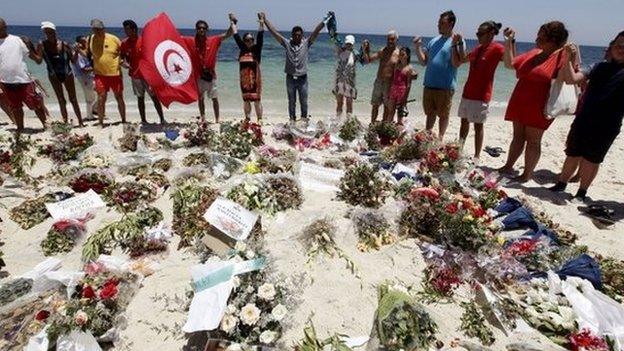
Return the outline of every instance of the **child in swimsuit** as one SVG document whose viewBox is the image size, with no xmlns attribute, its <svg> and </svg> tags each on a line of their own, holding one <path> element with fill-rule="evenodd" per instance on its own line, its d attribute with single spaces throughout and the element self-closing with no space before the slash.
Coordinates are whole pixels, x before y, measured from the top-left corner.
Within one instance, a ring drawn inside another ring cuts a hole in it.
<svg viewBox="0 0 624 351">
<path fill-rule="evenodd" d="M 392 83 L 390 89 L 388 101 L 387 115 L 385 116 L 384 121 L 394 121 L 394 116 L 396 111 L 401 111 L 406 104 L 411 87 L 412 80 L 417 77 L 417 72 L 410 64 L 410 49 L 406 47 L 401 47 L 399 54 L 399 61 L 395 68 Z M 397 124 L 403 125 L 403 114 L 399 112 L 397 119 Z"/>
</svg>

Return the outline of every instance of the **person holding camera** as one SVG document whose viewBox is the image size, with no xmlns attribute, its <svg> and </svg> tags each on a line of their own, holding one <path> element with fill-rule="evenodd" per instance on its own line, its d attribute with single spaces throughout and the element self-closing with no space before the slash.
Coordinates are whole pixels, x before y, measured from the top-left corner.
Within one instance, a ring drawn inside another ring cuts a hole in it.
<svg viewBox="0 0 624 351">
<path fill-rule="evenodd" d="M 216 69 L 217 57 L 222 41 L 233 35 L 233 15 L 230 13 L 230 26 L 226 32 L 212 36 L 208 36 L 209 27 L 207 22 L 203 20 L 198 20 L 195 25 L 196 33 L 194 37 L 188 37 L 184 38 L 190 48 L 194 48 L 194 62 L 196 62 L 196 69 L 201 73 L 197 83 L 199 98 L 198 102 L 201 121 L 205 120 L 205 111 L 204 96 L 212 99 L 215 118 L 215 122 L 219 124 L 219 104 L 217 90 L 217 82 Z"/>
</svg>

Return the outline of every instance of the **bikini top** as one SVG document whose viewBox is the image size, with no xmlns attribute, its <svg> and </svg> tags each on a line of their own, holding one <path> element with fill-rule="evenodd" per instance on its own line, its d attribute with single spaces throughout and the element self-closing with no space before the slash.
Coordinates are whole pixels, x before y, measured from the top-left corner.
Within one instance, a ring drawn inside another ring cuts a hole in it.
<svg viewBox="0 0 624 351">
<path fill-rule="evenodd" d="M 61 40 L 57 40 L 55 52 L 51 51 L 48 45 L 46 45 L 46 41 L 42 41 L 41 43 L 43 47 L 43 57 L 46 63 L 47 69 L 49 75 L 66 76 L 71 74 L 70 60 L 70 54 L 65 48 L 67 44 Z M 59 50 L 58 44 L 61 43 L 61 49 Z"/>
</svg>

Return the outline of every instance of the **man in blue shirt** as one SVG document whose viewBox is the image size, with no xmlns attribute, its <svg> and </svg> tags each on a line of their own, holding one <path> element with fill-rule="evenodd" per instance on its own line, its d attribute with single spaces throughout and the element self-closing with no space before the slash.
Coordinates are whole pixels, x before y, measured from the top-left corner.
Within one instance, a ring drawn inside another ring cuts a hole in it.
<svg viewBox="0 0 624 351">
<path fill-rule="evenodd" d="M 423 105 L 426 117 L 426 130 L 432 130 L 435 124 L 436 117 L 439 117 L 439 138 L 442 140 L 448 126 L 453 94 L 456 88 L 456 82 L 457 68 L 462 64 L 459 50 L 463 49 L 464 43 L 460 35 L 452 33 L 456 20 L 456 15 L 451 11 L 446 11 L 439 16 L 438 27 L 439 35 L 430 40 L 426 45 L 424 51 L 422 45 L 422 38 L 418 37 L 413 40 L 415 51 L 421 65 L 426 65 L 424 82 Z"/>
</svg>

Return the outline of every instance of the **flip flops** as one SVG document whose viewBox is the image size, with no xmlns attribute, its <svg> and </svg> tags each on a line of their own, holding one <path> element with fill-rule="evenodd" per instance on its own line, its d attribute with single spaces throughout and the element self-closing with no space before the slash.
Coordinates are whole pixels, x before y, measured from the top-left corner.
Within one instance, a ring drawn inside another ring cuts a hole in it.
<svg viewBox="0 0 624 351">
<path fill-rule="evenodd" d="M 499 157 L 502 153 L 506 152 L 500 147 L 494 147 L 486 146 L 484 149 L 484 151 L 493 157 Z"/>
<path fill-rule="evenodd" d="M 590 205 L 583 209 L 582 208 L 583 212 L 591 218 L 605 225 L 611 225 L 615 224 L 615 220 L 613 218 L 615 211 L 606 207 L 602 205 Z"/>
</svg>

